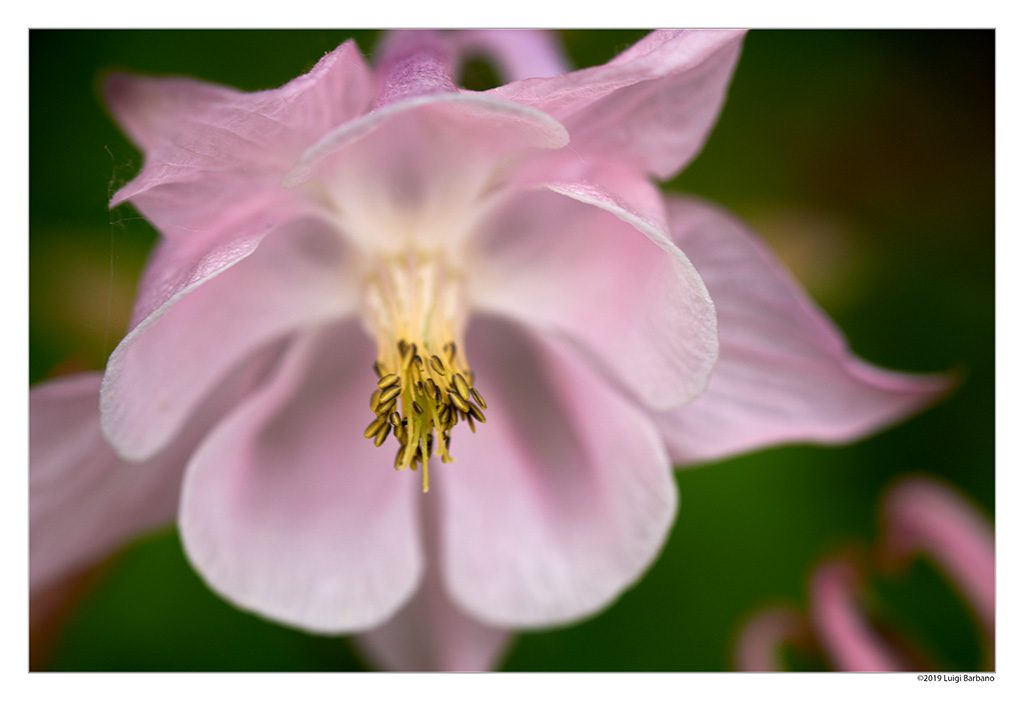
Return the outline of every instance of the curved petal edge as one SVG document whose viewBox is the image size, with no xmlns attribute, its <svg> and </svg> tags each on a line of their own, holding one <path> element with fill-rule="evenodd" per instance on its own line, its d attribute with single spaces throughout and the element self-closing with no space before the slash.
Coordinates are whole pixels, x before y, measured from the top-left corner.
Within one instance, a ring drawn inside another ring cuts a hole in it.
<svg viewBox="0 0 1024 701">
<path fill-rule="evenodd" d="M 800 441 L 831 443 L 848 442 L 899 420 L 937 400 L 952 386 L 950 377 L 941 375 L 912 375 L 879 369 L 851 355 L 839 330 L 811 300 L 774 257 L 741 223 L 714 207 L 694 199 L 672 199 L 669 204 L 669 220 L 675 242 L 689 256 L 706 283 L 718 313 L 719 357 L 705 392 L 692 403 L 680 409 L 654 415 L 675 461 L 683 463 L 706 461 L 775 444 Z"/>
</svg>

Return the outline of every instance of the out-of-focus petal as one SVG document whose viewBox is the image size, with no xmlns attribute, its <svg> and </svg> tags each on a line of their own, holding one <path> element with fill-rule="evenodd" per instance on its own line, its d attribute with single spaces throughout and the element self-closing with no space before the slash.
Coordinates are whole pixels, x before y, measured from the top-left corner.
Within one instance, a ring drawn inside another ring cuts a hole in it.
<svg viewBox="0 0 1024 701">
<path fill-rule="evenodd" d="M 535 78 L 553 77 L 568 72 L 569 67 L 556 32 L 545 30 L 529 30 L 492 29 L 454 32 L 451 36 L 457 47 L 459 55 L 463 60 L 476 54 L 481 54 L 494 60 L 506 82 Z"/>
<path fill-rule="evenodd" d="M 145 463 L 129 463 L 119 458 L 101 434 L 99 404 L 100 373 L 88 373 L 54 380 L 32 389 L 30 396 L 30 581 L 33 592 L 96 561 L 142 531 L 174 522 L 184 467 L 200 439 L 226 410 L 254 387 L 273 361 L 274 349 L 264 349 L 252 355 L 218 385 L 215 391 L 204 399 L 178 439 Z"/>
<path fill-rule="evenodd" d="M 220 423 L 199 449 L 186 470 L 179 520 L 184 547 L 193 566 L 213 589 L 243 609 L 313 632 L 332 633 L 364 630 L 381 624 L 409 599 L 420 582 L 423 563 L 416 511 L 419 482 L 394 473 L 389 454 L 361 436 L 369 417 L 367 385 L 372 388 L 372 345 L 353 321 L 296 340 L 275 376 Z"/>
<path fill-rule="evenodd" d="M 455 58 L 454 45 L 440 30 L 396 30 L 386 34 L 375 52 L 375 75 L 377 86 L 375 108 L 421 96 L 440 93 L 455 93 L 457 89 L 452 79 Z"/>
<path fill-rule="evenodd" d="M 354 281 L 345 274 L 343 249 L 335 233 L 311 220 L 303 220 L 266 238 L 257 249 L 255 241 L 244 249 L 204 259 L 192 266 L 189 251 L 167 243 L 154 258 L 145 276 L 139 302 L 144 312 L 158 302 L 121 342 L 110 357 L 101 392 L 103 431 L 121 455 L 136 460 L 148 458 L 169 442 L 201 398 L 232 366 L 254 349 L 278 336 L 348 314 L 355 305 Z"/>
<path fill-rule="evenodd" d="M 973 506 L 951 489 L 930 478 L 916 477 L 901 481 L 886 494 L 882 509 L 884 533 L 883 552 L 890 558 L 906 561 L 914 552 L 928 555 L 939 563 L 962 591 L 991 639 L 995 629 L 995 567 L 994 536 L 992 526 Z"/>
<path fill-rule="evenodd" d="M 657 220 L 657 211 L 646 217 L 591 181 L 548 183 L 549 192 L 529 192 L 511 200 L 479 227 L 472 264 L 477 273 L 471 280 L 473 301 L 481 308 L 508 315 L 541 330 L 563 334 L 583 353 L 650 408 L 665 409 L 682 405 L 704 390 L 717 354 L 715 310 L 703 282 L 686 256 L 668 240 Z M 651 186 L 637 177 L 624 178 L 633 200 L 643 200 L 652 210 L 658 195 L 644 199 L 639 191 Z"/>
<path fill-rule="evenodd" d="M 162 456 L 147 464 L 131 464 L 120 460 L 101 435 L 99 423 L 99 373 L 88 373 L 54 380 L 32 390 L 30 394 L 30 585 L 34 591 L 100 558 L 128 539 L 149 528 L 172 522 L 178 498 L 180 480 L 186 456 L 174 450 L 177 463 Z"/>
<path fill-rule="evenodd" d="M 807 625 L 799 612 L 790 607 L 776 606 L 758 612 L 743 625 L 736 644 L 736 667 L 743 671 L 783 671 L 780 656 L 782 644 L 800 642 L 807 634 Z"/>
<path fill-rule="evenodd" d="M 664 447 L 643 413 L 558 344 L 532 337 L 513 324 L 484 316 L 470 326 L 467 345 L 477 384 L 488 401 L 487 424 L 473 433 L 461 432 L 452 438 L 453 463 L 439 466 L 432 474 L 432 486 L 441 497 L 442 577 L 455 602 L 477 618 L 498 627 L 535 627 L 569 621 L 598 611 L 629 587 L 650 564 L 663 543 L 675 513 L 676 492 Z"/>
<path fill-rule="evenodd" d="M 549 78 L 519 81 L 494 89 L 492 94 L 542 109 L 565 123 L 572 136 L 573 148 L 582 153 L 597 153 L 630 163 L 661 178 L 667 178 L 687 164 L 699 151 L 718 115 L 739 53 L 743 33 L 737 30 L 655 31 L 607 64 Z"/>
<path fill-rule="evenodd" d="M 232 171 L 232 176 L 247 180 L 254 170 L 268 169 L 282 176 L 304 149 L 329 130 L 365 112 L 374 96 L 371 76 L 355 43 L 350 40 L 322 58 L 311 71 L 279 88 L 251 93 L 184 78 L 165 78 L 112 74 L 105 83 L 105 98 L 117 120 L 136 143 L 146 150 L 146 164 L 141 174 L 114 197 L 114 205 L 161 185 L 192 181 L 210 172 Z"/>
<path fill-rule="evenodd" d="M 486 671 L 492 669 L 507 646 L 509 638 L 507 631 L 487 625 L 471 617 L 457 607 L 445 590 L 440 571 L 441 555 L 439 537 L 438 495 L 436 491 L 422 496 L 423 532 L 427 564 L 422 586 L 410 602 L 394 617 L 383 625 L 357 637 L 356 642 L 365 653 L 379 668 L 403 671 Z"/>
<path fill-rule="evenodd" d="M 686 463 L 714 459 L 782 442 L 803 441 L 828 443 L 849 441 L 898 420 L 935 400 L 950 384 L 946 377 L 905 375 L 876 368 L 852 356 L 837 328 L 813 303 L 774 258 L 738 221 L 710 206 L 695 200 L 672 200 L 668 211 L 675 242 L 687 253 L 706 283 L 718 313 L 719 357 L 706 391 L 687 407 L 655 416 L 675 461 Z"/>
<path fill-rule="evenodd" d="M 811 585 L 811 621 L 817 632 L 817 636 L 836 668 L 842 671 L 902 671 L 905 666 L 900 657 L 879 634 L 874 631 L 862 613 L 857 599 L 860 593 L 857 571 L 846 560 L 833 560 L 820 565 L 813 575 Z"/>
</svg>

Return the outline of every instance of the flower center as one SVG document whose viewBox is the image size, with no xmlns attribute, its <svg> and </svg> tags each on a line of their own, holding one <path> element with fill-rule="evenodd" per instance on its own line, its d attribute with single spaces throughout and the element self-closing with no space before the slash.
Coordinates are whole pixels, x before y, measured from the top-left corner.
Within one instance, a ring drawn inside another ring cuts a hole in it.
<svg viewBox="0 0 1024 701">
<path fill-rule="evenodd" d="M 462 277 L 437 254 L 420 250 L 379 258 L 367 274 L 364 284 L 366 317 L 377 342 L 378 352 L 374 367 L 378 380 L 369 402 L 375 417 L 364 431 L 364 436 L 380 447 L 392 433 L 399 443 L 394 462 L 395 470 L 422 468 L 424 493 L 429 489 L 428 461 L 436 453 L 444 463 L 454 461 L 450 452 L 452 429 L 462 420 L 475 432 L 475 422 L 484 423 L 486 402 L 474 386 L 474 377 L 461 349 L 465 320 Z"/>
</svg>

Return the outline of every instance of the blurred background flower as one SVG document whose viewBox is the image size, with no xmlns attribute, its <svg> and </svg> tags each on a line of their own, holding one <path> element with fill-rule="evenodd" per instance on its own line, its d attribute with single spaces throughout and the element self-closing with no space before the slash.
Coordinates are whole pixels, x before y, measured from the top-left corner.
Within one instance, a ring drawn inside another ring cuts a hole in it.
<svg viewBox="0 0 1024 701">
<path fill-rule="evenodd" d="M 885 491 L 880 507 L 879 536 L 869 550 L 860 543 L 851 550 L 833 553 L 816 565 L 810 577 L 806 615 L 791 605 L 771 605 L 755 613 L 740 630 L 735 651 L 737 668 L 746 671 L 783 671 L 813 660 L 826 667 L 842 671 L 956 671 L 964 668 L 952 664 L 941 644 L 927 628 L 937 620 L 969 616 L 976 634 L 957 641 L 973 649 L 972 669 L 994 671 L 995 597 L 994 533 L 989 520 L 957 490 L 931 477 L 917 476 L 902 479 Z M 936 569 L 956 596 L 928 610 L 887 610 L 883 587 L 896 585 L 910 595 L 915 588 L 907 577 L 914 565 Z"/>
<path fill-rule="evenodd" d="M 899 427 L 847 448 L 787 447 L 679 473 L 680 514 L 664 554 L 642 582 L 603 614 L 575 627 L 521 636 L 508 651 L 501 669 L 636 670 L 729 669 L 732 639 L 744 615 L 771 600 L 801 600 L 808 565 L 836 544 L 872 538 L 872 503 L 883 485 L 908 465 L 927 465 L 991 512 L 994 496 L 994 36 L 992 32 L 801 32 L 752 32 L 747 38 L 725 110 L 701 156 L 667 189 L 699 194 L 743 215 L 761 232 L 844 330 L 857 354 L 879 365 L 920 372 L 960 367 L 965 381 L 947 402 Z M 105 113 L 97 90 L 102 72 L 116 68 L 139 72 L 186 74 L 251 90 L 272 87 L 307 69 L 326 52 L 353 35 L 368 54 L 378 37 L 373 32 L 125 32 L 35 31 L 30 39 L 30 378 L 33 382 L 71 370 L 101 368 L 126 326 L 136 280 L 155 233 L 129 209 L 107 212 L 108 196 L 136 172 L 140 158 Z M 51 632 L 32 665 L 55 669 L 360 669 L 365 664 L 345 639 L 304 635 L 240 613 L 206 590 L 185 562 L 175 533 L 164 533 L 137 543 L 78 586 L 79 606 L 53 609 Z M 914 607 L 947 606 L 951 592 L 939 575 L 914 567 L 898 587 L 880 588 L 881 609 L 896 619 Z M 606 61 L 646 32 L 568 31 L 562 33 L 571 61 L 579 67 Z M 977 638 L 966 614 L 928 622 L 951 669 L 978 667 Z M 498 81 L 494 68 L 479 60 L 466 67 L 466 87 L 488 88 Z"/>
</svg>

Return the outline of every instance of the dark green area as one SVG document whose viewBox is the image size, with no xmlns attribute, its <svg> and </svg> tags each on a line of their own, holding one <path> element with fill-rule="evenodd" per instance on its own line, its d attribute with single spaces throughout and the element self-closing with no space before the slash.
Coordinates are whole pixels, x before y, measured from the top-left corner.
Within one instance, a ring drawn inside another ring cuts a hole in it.
<svg viewBox="0 0 1024 701">
<path fill-rule="evenodd" d="M 838 549 L 868 546 L 876 536 L 879 496 L 895 477 L 915 472 L 936 475 L 959 487 L 992 515 L 995 489 L 994 384 L 994 36 L 993 32 L 766 31 L 749 34 L 724 111 L 702 154 L 669 188 L 710 198 L 746 218 L 768 238 L 848 336 L 854 351 L 874 363 L 912 371 L 957 371 L 962 383 L 944 404 L 872 438 L 847 447 L 784 447 L 678 473 L 680 514 L 662 556 L 641 582 L 601 615 L 572 627 L 520 635 L 503 665 L 508 670 L 716 670 L 730 668 L 733 638 L 740 623 L 759 607 L 782 601 L 806 607 L 808 577 L 815 564 Z M 124 331 L 135 281 L 156 233 L 128 208 L 108 213 L 105 201 L 137 169 L 140 157 L 108 117 L 99 98 L 99 82 L 107 70 L 185 74 L 250 89 L 274 87 L 299 74 L 352 33 L 325 31 L 291 32 L 35 31 L 30 39 L 30 380 L 69 368 L 99 368 Z M 308 636 L 236 611 L 206 589 L 186 563 L 173 533 L 143 540 L 124 553 L 75 613 L 51 662 L 54 669 L 171 670 L 295 670 L 360 668 L 359 660 L 346 640 Z M 872 613 L 883 623 L 907 635 L 941 667 L 964 670 L 980 663 L 980 653 L 970 615 L 942 577 L 920 562 L 905 575 L 873 578 Z M 608 60 L 644 32 L 564 31 L 569 56 L 580 66 Z M 467 67 L 466 79 L 480 88 L 494 83 L 493 67 L 483 63 Z M 355 33 L 362 51 L 370 53 L 376 34 Z M 778 223 L 807 222 L 807 232 Z"/>
<path fill-rule="evenodd" d="M 973 617 L 965 600 L 953 587 L 950 582 L 930 561 L 916 558 L 905 571 L 877 576 L 874 581 L 870 600 L 873 608 L 873 618 L 895 634 L 899 643 L 930 663 L 935 670 L 991 669 L 992 660 L 985 660 L 979 632 L 981 624 Z"/>
</svg>

